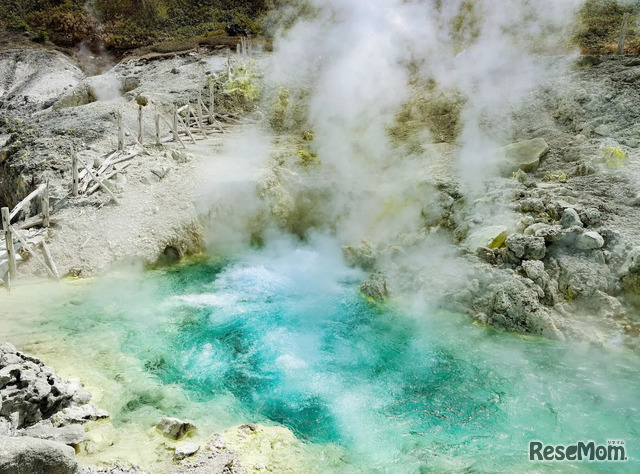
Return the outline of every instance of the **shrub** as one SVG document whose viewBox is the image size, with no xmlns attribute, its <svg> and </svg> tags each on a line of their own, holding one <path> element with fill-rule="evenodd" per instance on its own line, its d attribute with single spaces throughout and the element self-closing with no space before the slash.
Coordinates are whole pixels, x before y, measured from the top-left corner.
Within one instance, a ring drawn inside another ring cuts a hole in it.
<svg viewBox="0 0 640 474">
<path fill-rule="evenodd" d="M 640 19 L 640 2 L 621 2 L 614 0 L 587 0 L 579 12 L 578 24 L 574 36 L 574 41 L 585 54 L 616 54 L 624 13 L 630 14 L 627 32 L 627 38 L 625 52 L 630 53 L 638 52 L 640 33 L 638 26 Z"/>
</svg>

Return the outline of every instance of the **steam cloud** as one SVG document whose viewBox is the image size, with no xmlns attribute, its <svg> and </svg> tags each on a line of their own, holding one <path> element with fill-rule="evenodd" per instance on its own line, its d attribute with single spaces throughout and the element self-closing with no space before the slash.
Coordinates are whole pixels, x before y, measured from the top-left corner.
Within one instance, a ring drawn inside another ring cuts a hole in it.
<svg viewBox="0 0 640 474">
<path fill-rule="evenodd" d="M 320 161 L 334 167 L 338 188 L 360 195 L 362 199 L 353 206 L 361 210 L 369 190 L 379 196 L 381 183 L 388 182 L 390 169 L 397 172 L 402 163 L 402 154 L 390 146 L 387 130 L 400 108 L 410 97 L 409 65 L 417 66 L 421 75 L 433 78 L 441 88 L 456 88 L 466 97 L 466 103 L 462 112 L 463 128 L 459 143 L 458 165 L 463 181 L 477 189 L 492 173 L 492 150 L 500 139 L 508 139 L 509 130 L 503 120 L 496 120 L 499 126 L 487 131 L 492 117 L 506 118 L 508 109 L 517 104 L 549 75 L 531 52 L 542 43 L 552 44 L 565 34 L 570 20 L 581 0 L 520 0 L 434 1 L 375 0 L 367 3 L 357 0 L 311 0 L 318 13 L 314 18 L 300 21 L 277 40 L 271 74 L 273 80 L 291 87 L 303 85 L 312 88 L 309 119 L 314 128 Z M 460 16 L 472 4 L 472 14 Z"/>
</svg>

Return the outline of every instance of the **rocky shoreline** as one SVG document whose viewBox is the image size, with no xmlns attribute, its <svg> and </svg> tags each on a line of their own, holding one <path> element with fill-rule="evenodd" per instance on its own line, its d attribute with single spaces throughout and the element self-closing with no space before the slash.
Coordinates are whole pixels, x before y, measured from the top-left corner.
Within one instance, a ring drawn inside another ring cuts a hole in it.
<svg viewBox="0 0 640 474">
<path fill-rule="evenodd" d="M 83 443 L 91 441 L 84 437 L 97 427 L 93 422 L 108 423 L 109 414 L 89 401 L 92 397 L 78 380 L 64 380 L 57 376 L 52 368 L 45 365 L 43 361 L 19 351 L 10 343 L 1 343 L 0 348 L 0 474 L 41 474 L 45 473 L 68 474 L 145 474 L 149 472 L 137 466 L 120 463 L 107 466 L 86 466 L 75 455 L 84 451 Z M 291 468 L 279 451 L 288 448 L 296 440 L 290 431 L 280 427 L 270 427 L 254 424 L 245 424 L 230 428 L 223 433 L 210 434 L 207 441 L 195 441 L 192 435 L 199 430 L 194 423 L 164 416 L 154 428 L 149 427 L 155 437 L 165 439 L 165 468 L 160 471 L 175 474 L 198 474 L 258 472 L 266 469 L 284 471 Z"/>
</svg>

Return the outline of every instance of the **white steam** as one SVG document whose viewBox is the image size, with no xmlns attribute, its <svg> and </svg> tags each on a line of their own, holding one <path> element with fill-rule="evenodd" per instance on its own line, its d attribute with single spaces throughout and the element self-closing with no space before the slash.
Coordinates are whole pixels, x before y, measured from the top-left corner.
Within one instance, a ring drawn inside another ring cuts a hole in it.
<svg viewBox="0 0 640 474">
<path fill-rule="evenodd" d="M 417 65 L 424 76 L 434 78 L 440 87 L 459 89 L 467 99 L 462 115 L 463 131 L 460 140 L 459 164 L 463 180 L 477 188 L 492 174 L 492 152 L 497 137 L 504 139 L 509 136 L 508 123 L 501 122 L 492 130 L 486 130 L 487 119 L 508 116 L 507 111 L 522 100 L 528 92 L 548 78 L 547 72 L 530 52 L 543 42 L 552 43 L 563 34 L 580 0 L 518 0 L 434 1 L 377 0 L 366 2 L 359 0 L 311 0 L 318 11 L 316 18 L 299 22 L 277 40 L 272 72 L 273 80 L 291 86 L 311 86 L 313 90 L 309 119 L 314 128 L 320 160 L 335 166 L 341 189 L 360 190 L 372 182 L 375 189 L 379 185 L 373 178 L 386 166 L 398 166 L 398 152 L 391 149 L 386 130 L 403 104 L 409 99 L 409 65 Z M 458 34 L 458 41 L 453 40 L 457 17 L 467 4 L 474 4 L 473 20 L 460 21 L 471 23 Z"/>
</svg>

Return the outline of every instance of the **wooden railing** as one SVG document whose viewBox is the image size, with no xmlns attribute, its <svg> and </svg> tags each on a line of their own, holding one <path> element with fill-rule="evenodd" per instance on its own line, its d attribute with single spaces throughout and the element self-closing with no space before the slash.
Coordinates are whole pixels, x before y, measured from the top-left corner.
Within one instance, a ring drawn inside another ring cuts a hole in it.
<svg viewBox="0 0 640 474">
<path fill-rule="evenodd" d="M 22 246 L 47 272 L 53 279 L 59 279 L 60 277 L 47 245 L 43 238 L 41 238 L 33 244 L 42 246 L 43 258 L 40 257 L 30 243 L 20 234 L 19 229 L 26 229 L 39 225 L 45 227 L 49 227 L 52 221 L 50 215 L 49 190 L 48 182 L 40 185 L 24 199 L 21 201 L 10 211 L 8 207 L 3 207 L 0 211 L 8 261 L 8 270 L 5 284 L 8 290 L 11 286 L 11 281 L 16 279 L 17 271 L 16 252 L 14 244 L 14 237 Z M 40 215 L 26 220 L 18 227 L 12 225 L 12 221 L 38 196 L 41 200 L 41 211 Z"/>
</svg>

